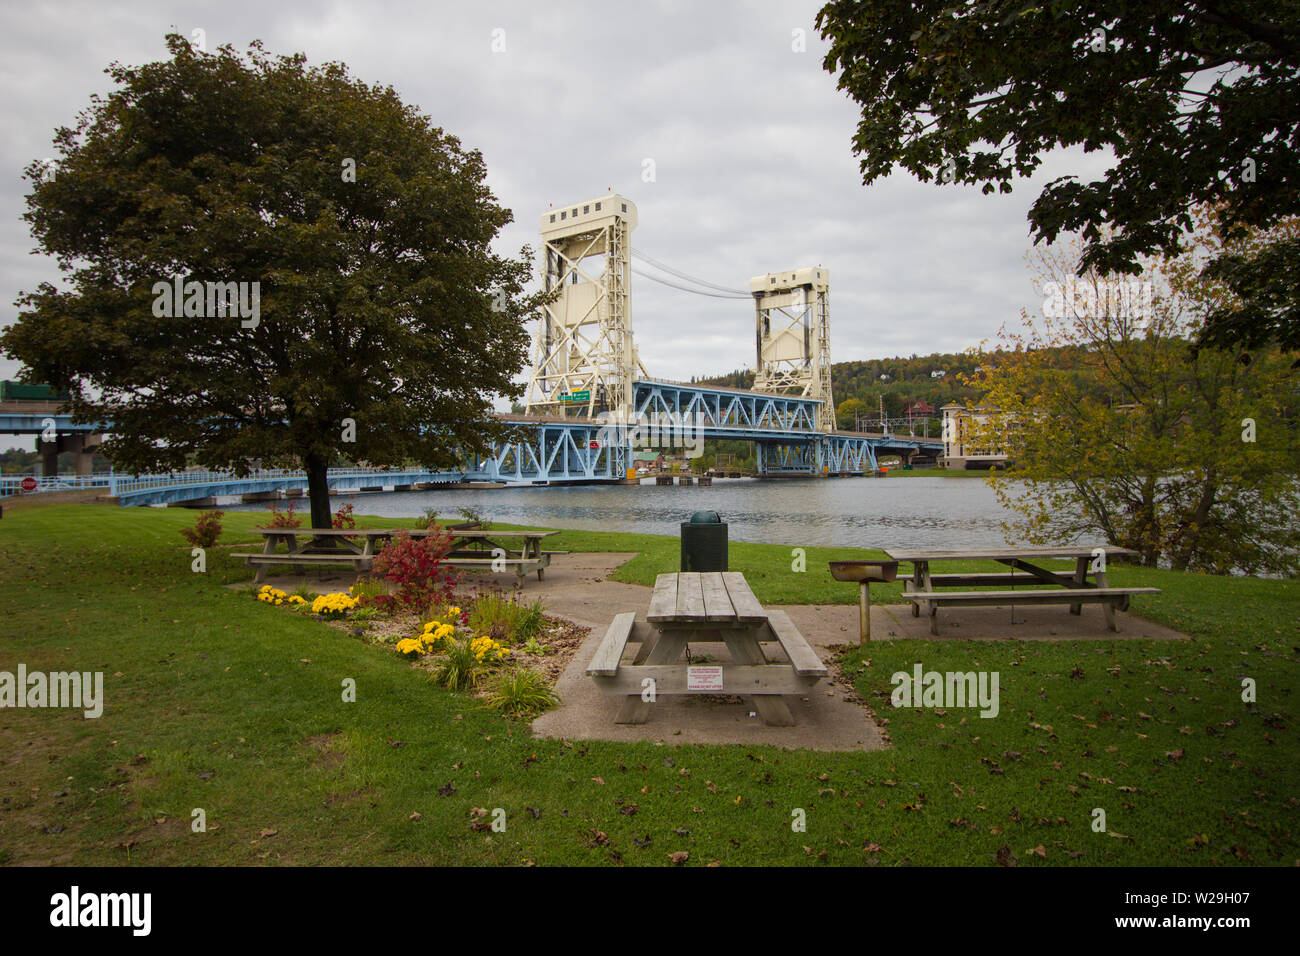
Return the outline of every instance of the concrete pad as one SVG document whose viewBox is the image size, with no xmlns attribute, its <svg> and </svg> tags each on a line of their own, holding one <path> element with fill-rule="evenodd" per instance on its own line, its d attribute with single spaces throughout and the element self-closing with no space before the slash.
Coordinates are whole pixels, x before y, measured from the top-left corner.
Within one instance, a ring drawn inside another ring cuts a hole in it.
<svg viewBox="0 0 1300 956">
<path fill-rule="evenodd" d="M 912 604 L 871 606 L 871 640 L 921 639 L 926 640 L 1043 640 L 1058 641 L 1126 639 L 1187 640 L 1188 635 L 1126 612 L 1117 612 L 1118 633 L 1107 630 L 1101 605 L 1084 605 L 1079 616 L 1068 614 L 1068 605 L 965 607 L 941 608 L 938 613 L 939 636 L 930 635 L 928 617 L 912 615 Z M 834 605 L 830 606 L 795 606 L 784 608 L 797 628 L 816 647 L 858 642 L 858 610 L 856 606 Z"/>
<path fill-rule="evenodd" d="M 886 745 L 866 708 L 856 698 L 851 689 L 824 679 L 803 696 L 784 696 L 796 723 L 793 727 L 767 726 L 746 698 L 683 695 L 659 696 L 645 724 L 614 724 L 622 698 L 603 694 L 585 671 L 604 633 L 605 626 L 592 632 L 555 685 L 562 705 L 536 719 L 532 725 L 534 736 L 572 740 L 591 739 L 625 742 L 648 741 L 672 744 L 737 744 L 826 751 L 862 751 L 884 749 Z M 706 655 L 714 662 L 728 662 L 729 656 L 725 644 L 701 643 L 691 645 L 692 656 Z M 764 652 L 772 662 L 787 660 L 777 644 L 763 643 Z"/>
</svg>

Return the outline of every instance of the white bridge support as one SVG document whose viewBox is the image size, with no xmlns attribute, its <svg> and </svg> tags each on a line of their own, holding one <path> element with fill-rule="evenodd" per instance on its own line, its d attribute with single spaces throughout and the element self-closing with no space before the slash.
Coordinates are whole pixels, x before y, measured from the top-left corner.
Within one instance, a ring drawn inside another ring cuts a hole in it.
<svg viewBox="0 0 1300 956">
<path fill-rule="evenodd" d="M 542 216 L 542 274 L 545 291 L 557 290 L 556 299 L 543 308 L 535 340 L 533 367 L 525 395 L 525 410 L 529 414 L 593 419 L 599 412 L 624 409 L 632 403 L 634 378 L 646 376 L 633 344 L 630 307 L 630 234 L 637 224 L 637 209 L 631 201 L 615 193 L 550 210 Z"/>
<path fill-rule="evenodd" d="M 756 311 L 756 391 L 790 393 L 821 401 L 817 426 L 819 431 L 832 432 L 836 430 L 835 411 L 832 394 L 828 323 L 828 271 L 818 266 L 753 277 L 750 284 Z"/>
</svg>

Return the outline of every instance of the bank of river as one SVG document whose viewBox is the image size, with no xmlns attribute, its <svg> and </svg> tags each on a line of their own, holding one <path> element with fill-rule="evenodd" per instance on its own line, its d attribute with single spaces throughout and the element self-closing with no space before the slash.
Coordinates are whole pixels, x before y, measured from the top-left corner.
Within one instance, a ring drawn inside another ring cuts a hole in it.
<svg viewBox="0 0 1300 956">
<path fill-rule="evenodd" d="M 444 517 L 456 517 L 460 508 L 471 508 L 491 521 L 562 528 L 677 535 L 679 524 L 697 510 L 716 510 L 728 524 L 730 539 L 801 546 L 818 545 L 878 548 L 942 548 L 965 549 L 1005 546 L 1001 523 L 1011 517 L 983 481 L 911 476 L 907 481 L 872 478 L 793 479 L 768 480 L 740 479 L 715 480 L 711 486 L 658 486 L 652 482 L 634 486 L 568 486 L 339 495 L 334 502 L 352 502 L 357 513 L 391 517 L 418 517 L 431 507 Z M 226 510 L 265 510 L 267 504 L 229 505 Z M 1099 543 L 1085 538 L 1080 544 Z"/>
</svg>

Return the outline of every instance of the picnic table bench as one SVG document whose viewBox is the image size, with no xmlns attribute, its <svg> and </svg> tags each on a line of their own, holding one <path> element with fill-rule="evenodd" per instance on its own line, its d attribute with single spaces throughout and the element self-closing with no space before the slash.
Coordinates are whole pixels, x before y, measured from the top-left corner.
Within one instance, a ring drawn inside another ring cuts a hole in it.
<svg viewBox="0 0 1300 956">
<path fill-rule="evenodd" d="M 1098 603 L 1102 605 L 1108 630 L 1118 632 L 1115 610 L 1127 610 L 1132 594 L 1159 594 L 1161 589 L 1145 587 L 1109 587 L 1104 563 L 1112 557 L 1137 557 L 1137 551 L 1111 546 L 1066 546 L 1062 547 L 993 549 L 982 551 L 924 550 L 886 550 L 889 560 L 913 563 L 912 589 L 903 591 L 902 597 L 911 603 L 914 617 L 926 612 L 930 619 L 930 633 L 938 635 L 937 610 L 943 605 L 992 606 L 1035 604 L 1067 604 L 1071 614 L 1080 615 L 1083 603 Z M 972 572 L 935 574 L 929 569 L 932 561 L 958 561 L 993 560 L 1012 568 L 1012 572 Z M 1075 559 L 1073 572 L 1055 571 L 1033 563 L 1039 559 Z M 1052 586 L 1033 590 L 977 590 L 937 591 L 939 587 L 980 588 L 1016 586 L 1024 584 Z"/>
<path fill-rule="evenodd" d="M 535 570 L 540 581 L 552 555 L 566 552 L 542 551 L 540 542 L 559 531 L 501 531 L 462 527 L 455 529 L 352 529 L 272 528 L 254 529 L 265 538 L 262 552 L 231 554 L 257 569 L 253 583 L 261 583 L 272 565 L 292 565 L 296 573 L 303 573 L 305 566 L 342 565 L 350 567 L 359 573 L 369 571 L 382 543 L 403 530 L 415 539 L 437 532 L 448 533 L 457 542 L 444 560 L 453 567 L 494 570 L 513 569 L 521 583 L 529 572 Z M 506 545 L 501 542 L 520 540 L 520 545 Z M 282 542 L 286 550 L 277 550 Z M 307 539 L 299 545 L 298 538 Z"/>
<path fill-rule="evenodd" d="M 652 696 L 691 694 L 730 694 L 752 697 L 756 710 L 768 725 L 791 726 L 795 721 L 782 695 L 804 693 L 828 673 L 826 668 L 783 611 L 763 609 L 740 572 L 685 572 L 658 575 L 645 622 L 637 621 L 635 611 L 616 614 L 586 670 L 603 693 L 625 697 L 615 718 L 615 723 L 645 723 L 652 703 L 642 695 L 652 688 Z M 731 664 L 706 667 L 677 662 L 691 642 L 725 643 L 731 658 Z M 778 644 L 788 660 L 770 663 L 762 647 L 763 643 Z M 639 645 L 630 663 L 623 661 L 630 643 Z"/>
</svg>

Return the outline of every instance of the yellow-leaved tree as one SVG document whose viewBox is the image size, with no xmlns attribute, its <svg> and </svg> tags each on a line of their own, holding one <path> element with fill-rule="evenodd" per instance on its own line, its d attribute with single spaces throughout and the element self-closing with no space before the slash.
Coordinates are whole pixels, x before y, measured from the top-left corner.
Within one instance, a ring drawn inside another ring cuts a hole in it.
<svg viewBox="0 0 1300 956">
<path fill-rule="evenodd" d="M 1300 375 L 1279 349 L 1193 349 L 1206 313 L 1232 300 L 1225 287 L 1199 278 L 1200 266 L 1225 248 L 1205 210 L 1198 212 L 1194 247 L 1177 258 L 1147 260 L 1139 277 L 1076 276 L 1080 246 L 1061 243 L 1030 253 L 1044 299 L 1042 316 L 1023 315 L 1022 331 L 1001 330 L 997 351 L 980 353 L 988 387 L 983 401 L 997 413 L 967 423 L 971 443 L 1006 448 L 1011 466 L 989 476 L 1001 502 L 1018 516 L 1003 526 L 1009 539 L 1056 545 L 1092 535 L 1140 552 L 1142 564 L 1188 570 L 1294 575 L 1300 567 Z M 1254 235 L 1228 249 L 1246 255 L 1265 241 L 1300 234 L 1300 224 L 1292 218 L 1265 236 Z"/>
</svg>

